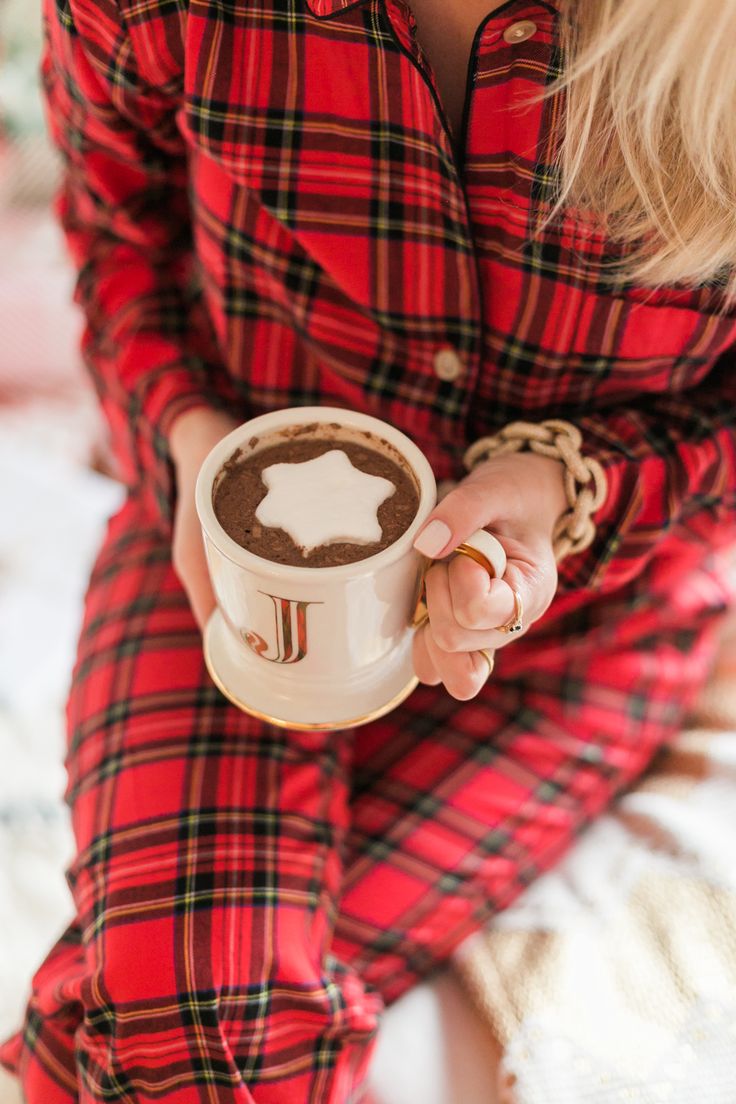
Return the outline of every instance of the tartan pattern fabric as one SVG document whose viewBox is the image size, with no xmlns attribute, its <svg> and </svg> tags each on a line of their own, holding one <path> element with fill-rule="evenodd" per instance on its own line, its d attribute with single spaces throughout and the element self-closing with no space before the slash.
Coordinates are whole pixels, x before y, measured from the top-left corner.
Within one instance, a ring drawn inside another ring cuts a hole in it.
<svg viewBox="0 0 736 1104">
<path fill-rule="evenodd" d="M 174 491 L 166 441 L 170 421 L 189 404 L 222 404 L 246 418 L 280 406 L 326 403 L 367 411 L 406 430 L 425 451 L 440 479 L 460 477 L 466 445 L 513 420 L 558 417 L 577 423 L 584 435 L 584 451 L 604 463 L 610 488 L 592 548 L 562 565 L 560 590 L 613 589 L 634 578 L 661 541 L 734 539 L 736 364 L 736 311 L 723 312 L 718 286 L 648 288 L 604 282 L 607 265 L 625 252 L 574 209 L 539 233 L 533 229 L 549 206 L 552 153 L 562 122 L 561 96 L 530 106 L 525 102 L 561 72 L 556 4 L 511 0 L 486 19 L 475 39 L 465 132 L 454 151 L 432 71 L 416 40 L 414 19 L 404 0 L 299 0 L 171 3 L 161 0 L 45 0 L 47 43 L 42 66 L 50 129 L 69 166 L 56 204 L 81 274 L 76 292 L 87 321 L 84 343 L 125 480 L 142 486 L 168 525 Z M 459 354 L 464 370 L 454 382 L 437 378 L 433 357 L 446 347 Z M 502 32 L 518 19 L 531 19 L 538 30 L 522 44 L 506 44 Z"/>
<path fill-rule="evenodd" d="M 26 1104 L 100 1104 L 104 1101 L 241 1104 L 339 1104 L 359 1098 L 382 1007 L 430 971 L 555 860 L 582 827 L 647 766 L 656 750 L 679 726 L 683 710 L 702 681 L 713 649 L 711 611 L 691 595 L 713 587 L 709 573 L 687 570 L 690 596 L 669 604 L 671 570 L 647 570 L 646 596 L 619 594 L 603 618 L 582 610 L 553 624 L 546 648 L 521 641 L 498 657 L 503 672 L 478 699 L 461 704 L 436 688 L 422 688 L 390 716 L 350 732 L 317 733 L 280 730 L 248 718 L 222 698 L 205 674 L 198 631 L 170 560 L 169 541 L 144 503 L 132 497 L 111 521 L 90 582 L 68 713 L 67 789 L 78 853 L 66 874 L 77 914 L 36 973 L 23 1029 L 0 1047 L 0 1061 L 20 1076 Z"/>
<path fill-rule="evenodd" d="M 734 314 L 720 311 L 718 287 L 645 289 L 604 283 L 604 267 L 620 250 L 573 210 L 535 237 L 531 230 L 550 199 L 551 153 L 563 114 L 560 99 L 522 106 L 560 70 L 557 4 L 512 0 L 484 20 L 474 42 L 464 133 L 454 149 L 433 74 L 416 41 L 414 20 L 404 0 L 45 0 L 44 86 L 50 130 L 67 163 L 56 207 L 79 272 L 76 295 L 85 317 L 84 349 L 130 498 L 111 523 L 90 584 L 68 710 L 67 794 L 78 850 L 68 876 L 77 914 L 34 978 L 23 1028 L 0 1048 L 0 1061 L 19 1075 L 28 1104 L 146 1100 L 332 1104 L 359 1098 L 380 1011 L 515 897 L 646 764 L 675 729 L 707 670 L 716 620 L 733 595 L 717 551 L 734 543 Z M 559 594 L 541 621 L 499 655 L 494 677 L 473 702 L 457 703 L 440 688 L 421 688 L 395 713 L 360 730 L 327 735 L 280 732 L 241 714 L 221 697 L 205 672 L 199 635 L 171 565 L 170 532 L 175 489 L 166 436 L 174 418 L 190 405 L 217 405 L 245 418 L 277 407 L 314 403 L 358 408 L 401 427 L 425 451 L 439 479 L 460 477 L 467 444 L 515 419 L 565 418 L 581 426 L 586 450 L 605 465 L 610 490 L 592 547 L 563 563 Z M 434 357 L 450 347 L 464 368 L 453 382 L 438 377 Z M 537 24 L 532 38 L 510 46 L 502 32 L 519 18 Z"/>
</svg>

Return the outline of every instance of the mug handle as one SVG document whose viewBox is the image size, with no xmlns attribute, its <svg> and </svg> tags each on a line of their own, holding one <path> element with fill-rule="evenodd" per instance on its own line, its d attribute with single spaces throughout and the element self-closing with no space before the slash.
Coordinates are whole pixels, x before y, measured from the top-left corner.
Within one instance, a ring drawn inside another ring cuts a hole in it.
<svg viewBox="0 0 736 1104">
<path fill-rule="evenodd" d="M 491 577 L 503 578 L 506 567 L 506 554 L 499 540 L 486 530 L 480 528 L 457 547 L 452 554 L 460 554 L 472 559 L 485 569 Z M 416 629 L 422 626 L 429 618 L 425 597 L 424 576 L 431 565 L 437 561 L 425 559 L 417 582 L 417 598 L 414 604 L 414 610 L 411 620 L 411 627 Z"/>
</svg>

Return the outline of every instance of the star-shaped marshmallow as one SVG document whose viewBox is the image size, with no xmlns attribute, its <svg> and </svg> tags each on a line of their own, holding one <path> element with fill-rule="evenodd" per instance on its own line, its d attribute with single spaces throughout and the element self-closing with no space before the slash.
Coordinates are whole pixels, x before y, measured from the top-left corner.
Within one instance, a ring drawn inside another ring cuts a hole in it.
<svg viewBox="0 0 736 1104">
<path fill-rule="evenodd" d="M 262 469 L 261 478 L 269 490 L 254 512 L 258 521 L 265 526 L 284 529 L 305 554 L 322 545 L 343 542 L 364 545 L 380 541 L 382 532 L 377 516 L 378 507 L 397 489 L 390 480 L 363 472 L 354 467 L 344 450 L 333 449 L 311 460 L 295 463 L 277 463 Z"/>
</svg>

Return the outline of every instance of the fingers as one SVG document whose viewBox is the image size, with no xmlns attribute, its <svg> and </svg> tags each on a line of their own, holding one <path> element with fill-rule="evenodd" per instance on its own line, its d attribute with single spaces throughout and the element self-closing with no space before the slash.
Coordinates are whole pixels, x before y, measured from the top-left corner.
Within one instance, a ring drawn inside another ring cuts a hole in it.
<svg viewBox="0 0 736 1104">
<path fill-rule="evenodd" d="M 201 463 L 214 445 L 238 425 L 237 421 L 222 411 L 205 406 L 184 410 L 175 420 L 170 430 L 170 446 L 176 469 L 177 499 L 172 546 L 172 559 L 174 570 L 184 589 L 199 629 L 203 630 L 216 604 L 207 567 L 200 525 L 195 506 L 195 485 Z"/>
<path fill-rule="evenodd" d="M 415 666 L 421 680 L 432 685 L 442 681 L 453 696 L 463 699 L 474 696 L 489 676 L 489 665 L 480 650 L 492 652 L 516 639 L 549 608 L 557 586 L 557 570 L 552 547 L 553 522 L 566 502 L 557 462 L 550 469 L 554 478 L 547 480 L 548 467 L 541 468 L 536 457 L 529 460 L 513 457 L 478 466 L 434 506 L 413 546 L 428 559 L 437 561 L 425 575 L 429 623 L 415 634 Z M 485 569 L 468 556 L 449 556 L 477 530 L 487 528 L 499 538 L 507 557 L 503 578 L 491 578 Z M 522 613 L 522 631 L 500 632 L 499 628 L 512 624 Z"/>
<path fill-rule="evenodd" d="M 437 558 L 446 554 L 476 530 L 483 527 L 488 520 L 489 513 L 488 490 L 466 479 L 442 499 L 429 516 L 425 525 L 414 543 L 414 547 L 421 553 L 430 558 Z"/>
<path fill-rule="evenodd" d="M 208 620 L 216 605 L 215 598 L 211 586 L 205 562 L 200 565 L 192 566 L 184 586 L 191 606 L 194 617 L 201 632 L 203 632 Z"/>
<path fill-rule="evenodd" d="M 491 578 L 485 569 L 467 557 L 457 555 L 447 565 L 447 605 L 442 604 L 441 616 L 451 618 L 456 625 L 466 630 L 487 632 L 508 621 L 515 609 L 515 600 L 508 572 L 503 579 Z"/>
<path fill-rule="evenodd" d="M 552 599 L 556 585 L 556 571 L 553 564 L 549 572 L 541 565 L 518 561 L 508 565 L 504 579 L 491 579 L 484 569 L 467 557 L 456 557 L 451 562 L 432 565 L 425 578 L 426 594 L 429 622 L 415 634 L 414 651 L 415 669 L 420 681 L 431 686 L 443 682 L 449 693 L 462 701 L 476 695 L 489 677 L 489 665 L 480 650 L 493 652 L 518 637 L 498 632 L 498 627 L 511 621 L 518 609 L 513 591 L 518 590 L 524 610 L 524 627 L 528 626 L 544 612 Z"/>
<path fill-rule="evenodd" d="M 511 638 L 497 631 L 498 626 L 504 624 L 512 618 L 517 609 L 512 586 L 508 580 L 490 580 L 486 572 L 471 560 L 457 565 L 458 570 L 454 572 L 456 561 L 449 565 L 435 565 L 427 573 L 425 583 L 431 635 L 436 645 L 444 652 L 469 652 L 484 648 L 495 649 L 506 645 Z M 525 625 L 531 623 L 526 611 L 531 607 L 532 615 L 537 603 L 531 599 L 523 601 L 527 586 L 519 579 L 519 590 L 525 610 L 524 619 Z M 470 629 L 457 615 L 458 606 L 463 610 L 463 619 L 469 618 L 468 608 L 474 611 Z M 471 598 L 465 590 L 467 584 Z"/>
<path fill-rule="evenodd" d="M 427 646 L 427 635 L 423 627 L 415 632 L 413 640 L 413 664 L 415 672 L 420 681 L 426 685 L 438 685 L 442 679 L 429 654 Z"/>
<path fill-rule="evenodd" d="M 442 682 L 450 694 L 458 700 L 468 700 L 476 695 L 489 677 L 489 664 L 483 656 L 476 652 L 451 654 L 443 652 L 434 642 L 428 623 L 416 632 L 414 640 L 414 665 L 416 673 L 421 682 L 430 685 L 437 685 Z"/>
<path fill-rule="evenodd" d="M 174 570 L 182 585 L 187 596 L 195 619 L 202 632 L 216 604 L 210 580 L 202 538 L 200 525 L 192 500 L 182 498 L 178 504 L 172 548 L 172 559 Z"/>
</svg>

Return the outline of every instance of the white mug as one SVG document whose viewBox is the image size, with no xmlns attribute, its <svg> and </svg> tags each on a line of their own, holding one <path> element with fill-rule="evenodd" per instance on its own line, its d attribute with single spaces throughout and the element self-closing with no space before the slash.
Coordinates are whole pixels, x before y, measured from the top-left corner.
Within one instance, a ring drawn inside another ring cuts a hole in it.
<svg viewBox="0 0 736 1104">
<path fill-rule="evenodd" d="M 413 542 L 436 501 L 436 481 L 427 459 L 406 435 L 378 419 L 341 408 L 301 407 L 278 410 L 255 418 L 233 430 L 212 449 L 202 465 L 196 485 L 196 505 L 202 528 L 208 565 L 217 605 L 204 631 L 204 653 L 209 672 L 221 691 L 243 710 L 271 723 L 297 729 L 327 729 L 355 727 L 385 714 L 405 699 L 418 683 L 412 665 L 413 625 L 426 561 L 413 547 Z M 213 494 L 224 463 L 238 451 L 243 456 L 274 441 L 287 427 L 310 425 L 339 425 L 341 433 L 375 448 L 381 440 L 397 451 L 412 474 L 419 496 L 418 510 L 410 525 L 393 544 L 373 555 L 349 564 L 326 567 L 309 567 L 276 563 L 250 552 L 234 541 L 220 525 L 213 507 Z M 505 564 L 502 547 L 486 532 L 483 550 L 493 564 L 493 573 L 502 575 Z"/>
</svg>

